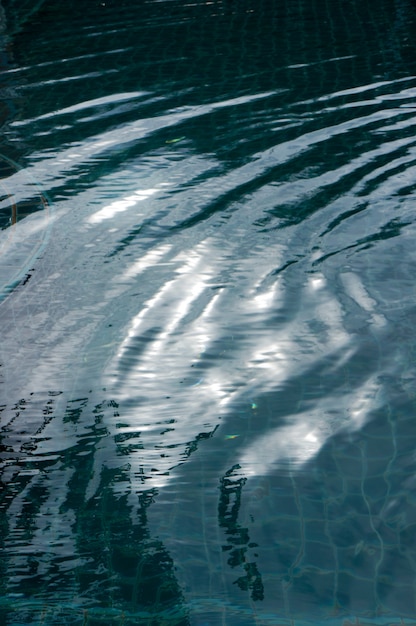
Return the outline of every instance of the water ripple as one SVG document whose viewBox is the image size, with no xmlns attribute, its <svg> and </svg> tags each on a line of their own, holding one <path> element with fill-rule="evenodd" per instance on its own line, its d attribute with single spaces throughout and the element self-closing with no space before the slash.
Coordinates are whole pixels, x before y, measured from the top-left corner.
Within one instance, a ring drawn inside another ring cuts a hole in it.
<svg viewBox="0 0 416 626">
<path fill-rule="evenodd" d="M 375 618 L 383 612 L 402 620 L 414 616 L 414 446 L 411 421 L 414 410 L 415 229 L 413 212 L 416 164 L 414 63 L 406 62 L 405 21 L 390 23 L 387 2 L 373 19 L 385 36 L 387 60 L 382 60 L 378 36 L 367 34 L 366 8 L 352 2 L 358 28 L 340 37 L 347 24 L 332 7 L 332 40 L 324 33 L 316 3 L 283 3 L 273 8 L 246 0 L 240 10 L 228 3 L 147 2 L 141 10 L 107 1 L 98 6 L 61 8 L 59 49 L 53 7 L 38 14 L 24 41 L 14 34 L 18 60 L 2 73 L 9 105 L 4 128 L 5 146 L 21 165 L 5 154 L 2 167 L 0 253 L 1 506 L 5 565 L 0 565 L 1 610 L 16 626 L 42 614 L 43 623 L 112 623 L 127 616 L 131 624 L 156 619 L 182 626 L 201 623 L 252 624 L 256 605 L 256 623 L 307 623 L 311 616 L 322 621 L 335 612 L 344 619 Z M 294 45 L 300 33 L 305 32 L 305 45 Z M 262 23 L 262 37 L 252 37 Z"/>
</svg>

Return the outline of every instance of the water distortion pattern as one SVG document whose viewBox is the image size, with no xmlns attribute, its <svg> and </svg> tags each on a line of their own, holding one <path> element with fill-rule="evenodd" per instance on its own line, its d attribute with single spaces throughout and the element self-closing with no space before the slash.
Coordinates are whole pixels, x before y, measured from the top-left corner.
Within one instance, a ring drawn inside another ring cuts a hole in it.
<svg viewBox="0 0 416 626">
<path fill-rule="evenodd" d="M 157 2 L 37 3 L 29 15 L 12 0 L 3 1 L 1 146 L 0 317 L 0 617 L 7 626 L 34 624 L 217 626 L 337 624 L 414 624 L 416 615 L 414 522 L 415 294 L 414 214 L 416 155 L 414 4 L 405 0 L 379 2 L 376 15 L 370 2 L 269 1 Z"/>
</svg>

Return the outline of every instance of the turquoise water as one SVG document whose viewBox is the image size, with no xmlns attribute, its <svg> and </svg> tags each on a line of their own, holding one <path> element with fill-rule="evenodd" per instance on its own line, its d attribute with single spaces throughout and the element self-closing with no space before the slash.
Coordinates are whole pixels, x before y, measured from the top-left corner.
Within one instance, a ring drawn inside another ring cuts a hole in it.
<svg viewBox="0 0 416 626">
<path fill-rule="evenodd" d="M 416 463 L 415 448 L 416 368 L 415 211 L 416 189 L 416 4 L 410 0 L 294 0 L 172 0 L 34 1 L 0 0 L 0 539 L 0 625 L 202 626 L 412 625 L 416 624 Z"/>
</svg>

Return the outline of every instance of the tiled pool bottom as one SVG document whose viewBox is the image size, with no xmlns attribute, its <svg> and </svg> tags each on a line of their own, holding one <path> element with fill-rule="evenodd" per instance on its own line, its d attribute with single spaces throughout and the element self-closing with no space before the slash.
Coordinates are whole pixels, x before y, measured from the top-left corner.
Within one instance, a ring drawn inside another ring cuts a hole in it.
<svg viewBox="0 0 416 626">
<path fill-rule="evenodd" d="M 221 605 L 217 602 L 195 603 L 179 611 L 143 612 L 130 613 L 125 611 L 106 609 L 85 609 L 63 605 L 53 607 L 43 606 L 39 604 L 21 602 L 16 602 L 14 609 L 7 613 L 7 624 L 11 626 L 22 626 L 28 624 L 35 624 L 39 626 L 214 626 L 231 623 L 240 626 L 250 626 L 254 624 L 258 626 L 416 626 L 416 621 L 412 619 L 389 617 L 366 618 L 329 616 L 318 621 L 314 620 L 293 620 L 255 610 L 249 611 L 230 604 Z M 0 613 L 0 618 L 6 614 Z"/>
<path fill-rule="evenodd" d="M 172 0 L 124 1 L 0 0 L 1 43 L 8 68 L 2 75 L 4 127 L 0 173 L 3 190 L 0 247 L 0 355 L 0 626 L 217 626 L 416 625 L 415 282 L 416 268 L 415 175 L 416 4 L 410 0 L 363 0 Z M 14 30 L 19 5 L 38 7 Z"/>
<path fill-rule="evenodd" d="M 111 473 L 103 467 L 103 480 L 88 500 L 83 492 L 90 470 L 86 464 L 85 442 L 92 444 L 91 457 L 98 456 L 100 441 L 82 433 L 73 450 L 71 481 L 68 477 L 68 452 L 30 461 L 28 456 L 19 476 L 13 480 L 19 495 L 12 502 L 23 507 L 19 515 L 10 516 L 6 545 L 9 570 L 9 595 L 0 599 L 0 623 L 8 626 L 92 624 L 103 626 L 115 624 L 189 626 L 315 625 L 384 624 L 416 624 L 413 618 L 415 598 L 413 568 L 415 513 L 414 479 L 415 462 L 411 439 L 413 399 L 395 403 L 395 420 L 387 404 L 375 411 L 371 420 L 357 433 L 337 433 L 306 464 L 291 469 L 275 465 L 266 476 L 246 475 L 236 462 L 254 439 L 253 427 L 236 411 L 228 416 L 228 426 L 217 430 L 214 436 L 198 441 L 199 447 L 157 493 L 150 490 L 124 497 L 132 483 L 124 465 Z M 62 525 L 49 526 L 51 509 L 60 506 Z M 266 397 L 255 399 L 266 415 Z M 384 383 L 386 397 L 394 398 L 393 388 Z M 114 410 L 111 402 L 102 415 L 108 419 Z M 239 424 L 240 434 L 231 438 L 224 431 L 237 433 Z M 33 533 L 30 545 L 26 538 L 29 529 Z M 83 412 L 77 412 L 79 428 Z"/>
</svg>

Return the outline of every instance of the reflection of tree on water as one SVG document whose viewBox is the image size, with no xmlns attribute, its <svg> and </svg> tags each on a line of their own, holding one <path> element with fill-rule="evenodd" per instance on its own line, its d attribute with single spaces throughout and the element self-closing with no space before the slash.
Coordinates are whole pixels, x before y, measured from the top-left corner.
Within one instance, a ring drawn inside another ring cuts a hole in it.
<svg viewBox="0 0 416 626">
<path fill-rule="evenodd" d="M 264 590 L 261 575 L 255 561 L 251 562 L 248 561 L 248 548 L 256 548 L 256 543 L 250 543 L 250 539 L 248 529 L 239 525 L 238 518 L 241 502 L 241 493 L 246 480 L 245 478 L 237 478 L 232 474 L 240 467 L 237 464 L 225 473 L 225 476 L 221 479 L 220 496 L 218 507 L 218 515 L 220 527 L 224 528 L 227 536 L 227 544 L 222 546 L 223 551 L 229 552 L 228 564 L 232 567 L 241 567 L 245 571 L 245 575 L 239 577 L 235 582 L 242 590 L 250 590 L 253 601 L 264 599 Z"/>
<path fill-rule="evenodd" d="M 101 606 L 110 605 L 133 613 L 147 611 L 149 615 L 161 613 L 175 609 L 176 615 L 181 602 L 181 595 L 173 571 L 173 562 L 160 542 L 150 538 L 147 528 L 146 510 L 153 500 L 155 492 L 146 492 L 139 496 L 140 507 L 136 519 L 132 522 L 126 496 L 116 498 L 112 490 L 112 484 L 117 478 L 117 472 L 104 471 L 98 497 L 86 504 L 79 515 L 77 531 L 77 545 L 86 562 L 77 572 L 80 596 L 95 597 Z M 186 617 L 176 618 L 174 624 L 187 624 Z"/>
<path fill-rule="evenodd" d="M 43 407 L 43 426 L 38 428 L 30 449 L 22 436 L 4 428 L 1 447 L 4 473 L 0 501 L 0 526 L 4 558 L 0 570 L 0 588 L 2 595 L 10 600 L 0 608 L 0 616 L 10 624 L 25 623 L 41 613 L 50 615 L 51 623 L 65 610 L 70 620 L 85 614 L 91 616 L 86 623 L 108 624 L 113 613 L 130 615 L 128 623 L 152 624 L 163 618 L 165 624 L 184 626 L 188 623 L 180 590 L 174 575 L 172 560 L 161 542 L 151 538 L 147 526 L 147 510 L 157 494 L 156 490 L 146 490 L 137 496 L 137 504 L 133 515 L 129 490 L 129 471 L 113 458 L 111 467 L 101 466 L 94 495 L 88 498 L 88 490 L 94 469 L 95 458 L 102 440 L 109 435 L 104 424 L 107 411 L 116 413 L 118 408 L 115 402 L 102 402 L 88 412 L 88 398 L 67 402 L 61 426 L 67 425 L 71 431 L 80 433 L 74 444 L 59 453 L 42 456 L 36 448 L 46 424 L 59 419 L 58 409 L 49 398 Z M 102 620 L 95 614 L 98 610 L 102 611 Z M 18 441 L 17 447 L 11 445 L 12 440 Z"/>
</svg>

